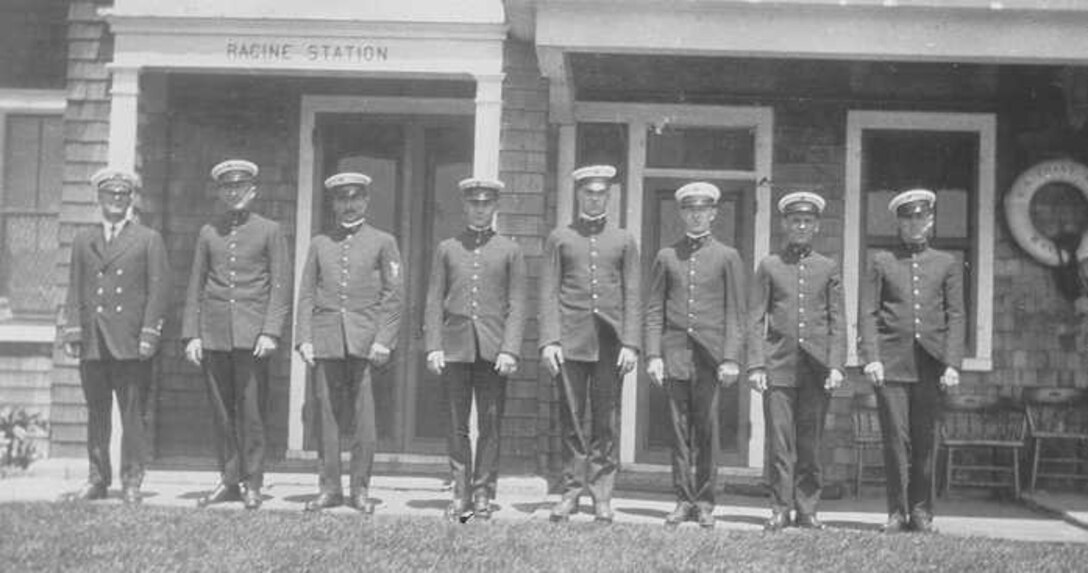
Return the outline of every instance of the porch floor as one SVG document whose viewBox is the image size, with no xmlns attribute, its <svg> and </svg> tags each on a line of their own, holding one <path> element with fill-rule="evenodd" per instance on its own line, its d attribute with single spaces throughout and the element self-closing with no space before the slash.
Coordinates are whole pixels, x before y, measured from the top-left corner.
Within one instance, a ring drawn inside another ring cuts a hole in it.
<svg viewBox="0 0 1088 573">
<path fill-rule="evenodd" d="M 1058 496 L 1041 493 L 1030 497 L 1027 504 L 1002 501 L 968 491 L 937 500 L 937 525 L 943 534 L 1025 540 L 1088 543 L 1088 534 L 1083 511 L 1065 511 L 1068 507 L 1088 509 L 1088 496 L 1077 494 Z M 449 499 L 449 487 L 441 477 L 380 474 L 372 479 L 371 496 L 378 501 L 378 513 L 440 517 Z M 86 461 L 78 459 L 51 459 L 38 462 L 26 473 L 0 480 L 0 503 L 19 501 L 52 501 L 80 486 L 85 479 Z M 495 520 L 547 520 L 550 507 L 559 497 L 548 493 L 544 478 L 513 476 L 500 478 Z M 216 483 L 215 472 L 153 470 L 145 477 L 144 502 L 153 505 L 195 507 L 196 499 Z M 886 518 L 881 488 L 867 488 L 862 499 L 845 498 L 823 502 L 820 517 L 832 527 L 875 531 Z M 310 473 L 274 473 L 266 475 L 265 511 L 299 511 L 316 494 L 316 478 Z M 622 489 L 613 501 L 617 521 L 659 526 L 674 503 L 670 495 Z M 765 498 L 723 494 L 716 511 L 719 529 L 758 530 L 768 513 Z M 214 507 L 215 511 L 241 511 L 241 504 L 235 503 Z M 115 487 L 107 504 L 119 504 L 119 490 Z M 584 497 L 582 509 L 591 513 L 590 500 Z M 352 513 L 350 508 L 337 508 L 330 511 Z M 579 521 L 592 519 L 585 514 L 574 517 Z"/>
</svg>

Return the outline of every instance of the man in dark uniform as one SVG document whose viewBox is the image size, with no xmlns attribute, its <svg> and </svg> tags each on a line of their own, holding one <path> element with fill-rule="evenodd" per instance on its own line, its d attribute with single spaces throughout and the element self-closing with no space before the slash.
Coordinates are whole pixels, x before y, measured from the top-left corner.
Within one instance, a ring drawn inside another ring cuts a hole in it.
<svg viewBox="0 0 1088 573">
<path fill-rule="evenodd" d="M 495 496 L 500 448 L 500 426 L 505 403 L 506 378 L 517 370 L 523 333 L 526 292 L 526 268 L 520 248 L 516 242 L 496 234 L 492 224 L 503 182 L 482 179 L 465 179 L 458 184 L 462 192 L 467 226 L 458 236 L 441 242 L 435 252 L 430 277 L 425 318 L 427 361 L 430 371 L 443 377 L 443 389 L 449 409 L 448 449 L 450 466 L 454 481 L 453 498 L 447 512 L 448 518 L 464 518 L 471 513 L 482 519 L 490 518 L 490 502 Z M 474 464 L 469 432 L 469 415 L 474 395 L 476 400 L 478 438 Z"/>
<path fill-rule="evenodd" d="M 835 261 L 812 250 L 812 241 L 818 232 L 825 201 L 818 195 L 807 191 L 785 195 L 778 203 L 782 229 L 787 241 L 786 247 L 760 261 L 750 292 L 748 360 L 749 380 L 763 394 L 767 443 L 766 475 L 769 481 L 772 515 L 765 524 L 766 530 L 777 531 L 791 523 L 790 510 L 797 510 L 793 524 L 805 528 L 823 529 L 815 511 L 821 494 L 820 444 L 831 391 L 840 386 L 844 378 L 846 339 L 843 311 L 844 304 L 839 266 Z"/>
<path fill-rule="evenodd" d="M 105 498 L 113 475 L 109 453 L 113 396 L 117 395 L 123 428 L 121 447 L 121 474 L 124 503 L 139 503 L 145 463 L 145 405 L 152 374 L 152 359 L 159 345 L 170 289 L 169 266 L 163 240 L 158 232 L 143 225 L 134 218 L 132 210 L 133 195 L 140 186 L 140 179 L 135 173 L 107 168 L 94 173 L 90 181 L 97 191 L 102 223 L 79 233 L 73 238 L 69 284 L 61 336 L 67 355 L 80 360 L 81 382 L 88 410 L 87 443 L 89 463 L 89 482 L 71 497 L 75 499 L 92 500 Z"/>
<path fill-rule="evenodd" d="M 653 383 L 664 387 L 668 395 L 673 434 L 672 474 L 677 500 L 676 508 L 666 517 L 665 526 L 673 527 L 693 518 L 704 528 L 714 528 L 714 490 L 717 472 L 715 460 L 718 427 L 717 402 L 719 384 L 733 384 L 737 381 L 743 339 L 744 269 L 738 251 L 716 240 L 711 234 L 711 226 L 716 216 L 720 190 L 711 183 L 695 182 L 681 187 L 674 193 L 687 235 L 676 243 L 660 250 L 654 262 L 645 319 L 645 348 L 648 359 L 647 371 Z"/>
<path fill-rule="evenodd" d="M 595 520 L 610 524 L 614 516 L 610 503 L 618 462 L 616 453 L 618 406 L 622 378 L 638 364 L 640 328 L 640 258 L 634 236 L 607 223 L 606 212 L 615 167 L 603 165 L 579 168 L 573 172 L 580 215 L 570 226 L 554 229 L 545 242 L 540 301 L 540 344 L 543 363 L 558 384 L 560 399 L 560 418 L 564 447 L 563 497 L 553 508 L 550 519 L 562 522 L 578 509 L 579 496 L 587 489 L 595 503 Z M 591 407 L 591 428 L 584 428 L 582 422 L 587 392 Z"/>
<path fill-rule="evenodd" d="M 368 206 L 371 180 L 366 174 L 347 172 L 333 175 L 324 181 L 325 189 L 332 193 L 337 226 L 326 233 L 316 236 L 311 243 L 300 284 L 296 331 L 296 346 L 303 360 L 314 369 L 317 425 L 320 431 L 319 467 L 320 489 L 318 497 L 307 504 L 306 509 L 312 512 L 344 503 L 341 481 L 341 432 L 345 431 L 350 407 L 355 427 L 351 442 L 350 493 L 348 504 L 367 515 L 373 513 L 374 505 L 368 500 L 368 490 L 376 444 L 375 408 L 370 367 L 387 364 L 397 341 L 402 313 L 403 285 L 400 254 L 393 236 L 368 224 L 364 217 Z"/>
<path fill-rule="evenodd" d="M 927 243 L 934 220 L 935 194 L 929 190 L 915 189 L 896 195 L 888 207 L 897 216 L 900 245 L 890 250 L 878 251 L 870 257 L 866 278 L 862 284 L 859 324 L 864 371 L 875 386 L 883 438 L 889 519 L 882 529 L 890 533 L 909 529 L 925 532 L 932 531 L 932 482 L 942 390 L 958 385 L 960 365 L 964 354 L 965 330 L 962 268 L 952 254 L 930 248 Z"/>
<path fill-rule="evenodd" d="M 250 204 L 256 195 L 258 166 L 246 160 L 229 160 L 218 164 L 210 171 L 226 211 L 199 231 L 186 298 L 182 332 L 186 356 L 190 361 L 203 367 L 215 423 L 221 482 L 197 503 L 201 505 L 244 499 L 239 483 L 245 483 L 244 501 L 246 509 L 260 508 L 265 456 L 265 413 L 270 359 L 281 339 L 290 305 L 290 266 L 285 238 L 279 224 L 250 211 Z"/>
</svg>

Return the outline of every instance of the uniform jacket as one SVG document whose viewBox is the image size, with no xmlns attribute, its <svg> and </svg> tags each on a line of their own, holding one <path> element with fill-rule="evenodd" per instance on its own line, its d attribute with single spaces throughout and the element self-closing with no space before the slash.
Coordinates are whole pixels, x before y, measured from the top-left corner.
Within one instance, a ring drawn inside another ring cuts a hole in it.
<svg viewBox="0 0 1088 573">
<path fill-rule="evenodd" d="M 960 368 L 964 353 L 965 337 L 965 322 L 962 269 L 950 253 L 928 248 L 917 250 L 902 246 L 895 249 L 875 252 L 870 258 L 865 280 L 862 284 L 859 324 L 861 339 L 861 357 L 866 364 L 879 361 L 883 363 L 886 379 L 893 381 L 916 381 L 917 376 L 914 354 L 915 342 L 946 366 Z"/>
<path fill-rule="evenodd" d="M 771 385 L 790 386 L 796 385 L 795 375 L 799 351 L 804 351 L 825 368 L 844 370 L 847 343 L 843 309 L 844 305 L 840 268 L 834 260 L 811 251 L 801 255 L 787 250 L 764 258 L 757 268 L 749 294 L 749 318 L 748 369 L 766 368 Z"/>
<path fill-rule="evenodd" d="M 138 359 L 139 341 L 149 342 L 155 350 L 160 340 L 171 284 L 169 266 L 163 240 L 158 232 L 130 219 L 116 237 L 107 246 L 101 225 L 81 231 L 73 240 L 69 284 L 62 328 L 62 340 L 67 343 L 81 343 L 83 360 L 98 360 L 106 357 L 100 356 L 100 344 L 104 343 L 115 359 Z"/>
<path fill-rule="evenodd" d="M 612 227 L 602 220 L 588 221 L 580 219 L 569 226 L 555 229 L 547 238 L 544 249 L 544 270 L 541 278 L 540 309 L 540 345 L 561 344 L 565 360 L 597 361 L 599 350 L 594 321 L 598 317 L 612 327 L 623 346 L 638 350 L 641 336 L 640 261 L 636 241 L 629 232 Z"/>
<path fill-rule="evenodd" d="M 353 230 L 341 228 L 315 237 L 311 243 L 301 279 L 296 326 L 296 344 L 312 343 L 316 358 L 367 357 L 374 341 L 391 349 L 396 347 L 402 315 L 403 288 L 403 272 L 399 253 L 394 236 L 363 223 Z"/>
<path fill-rule="evenodd" d="M 290 266 L 286 241 L 279 224 L 254 213 L 224 213 L 214 221 L 203 226 L 198 237 L 187 292 L 182 331 L 183 339 L 201 338 L 204 349 L 226 351 L 238 348 L 253 348 L 260 333 L 281 339 L 290 307 Z"/>
<path fill-rule="evenodd" d="M 442 241 L 434 254 L 426 302 L 425 327 L 427 352 L 442 350 L 448 362 L 473 362 L 479 357 L 493 362 L 500 352 L 519 357 L 525 319 L 526 289 L 526 266 L 519 246 L 514 241 L 487 231 L 482 233 L 466 229 L 460 236 Z"/>
<path fill-rule="evenodd" d="M 719 364 L 725 361 L 741 362 L 745 297 L 743 291 L 745 281 L 743 264 L 737 251 L 709 236 L 701 239 L 684 238 L 672 245 L 660 250 L 654 261 L 645 315 L 645 351 L 648 358 L 659 357 L 664 359 L 667 377 L 677 379 L 691 379 L 693 359 L 689 339 L 697 343 Z"/>
</svg>

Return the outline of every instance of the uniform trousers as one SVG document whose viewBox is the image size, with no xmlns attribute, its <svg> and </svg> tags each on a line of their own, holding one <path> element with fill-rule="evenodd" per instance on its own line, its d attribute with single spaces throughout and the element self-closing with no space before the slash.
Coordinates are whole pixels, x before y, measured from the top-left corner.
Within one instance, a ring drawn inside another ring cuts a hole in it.
<svg viewBox="0 0 1088 573">
<path fill-rule="evenodd" d="M 370 362 L 364 358 L 350 356 L 344 359 L 317 359 L 314 375 L 314 387 L 317 404 L 317 425 L 319 433 L 319 471 L 320 489 L 323 493 L 342 494 L 341 436 L 352 428 L 351 419 L 354 423 L 349 448 L 351 453 L 350 474 L 350 491 L 354 493 L 365 493 L 369 485 L 377 442 L 374 396 Z"/>
<path fill-rule="evenodd" d="M 667 379 L 665 385 L 668 398 L 673 440 L 672 455 L 672 475 L 674 488 L 678 501 L 685 501 L 704 509 L 712 509 L 715 503 L 714 490 L 717 476 L 716 453 L 718 446 L 718 412 L 717 405 L 719 390 L 717 375 L 717 364 L 701 346 L 689 338 L 693 359 L 691 379 Z"/>
<path fill-rule="evenodd" d="M 252 349 L 235 349 L 231 351 L 205 350 L 203 362 L 209 398 L 215 423 L 217 452 L 222 484 L 231 486 L 243 483 L 250 488 L 262 487 L 266 447 L 264 420 L 267 410 L 269 358 L 255 358 Z"/>
<path fill-rule="evenodd" d="M 122 425 L 121 458 L 121 478 L 123 487 L 140 487 L 145 470 L 146 434 L 145 411 L 148 390 L 152 374 L 152 360 L 114 359 L 103 342 L 99 350 L 100 360 L 82 360 L 80 364 L 81 384 L 88 410 L 87 443 L 89 466 L 88 483 L 108 488 L 112 480 L 112 470 L 110 456 L 110 438 L 112 430 L 112 411 L 114 394 L 118 401 Z"/>
<path fill-rule="evenodd" d="M 764 410 L 768 449 L 767 470 L 772 510 L 783 513 L 795 509 L 799 514 L 814 515 L 822 491 L 820 455 L 820 446 L 830 396 L 823 386 L 829 371 L 806 353 L 800 350 L 796 358 L 795 386 L 777 385 L 772 378 L 764 395 Z"/>
<path fill-rule="evenodd" d="M 447 363 L 443 375 L 443 389 L 448 406 L 449 426 L 447 441 L 450 467 L 454 482 L 453 497 L 457 499 L 494 498 L 497 480 L 500 449 L 500 428 L 505 406 L 506 378 L 497 373 L 493 362 L 479 358 L 474 362 L 459 362 Z M 475 460 L 472 459 L 472 448 L 469 431 L 469 420 L 473 396 L 477 405 L 477 432 L 478 436 Z"/>
<path fill-rule="evenodd" d="M 565 495 L 579 495 L 587 489 L 596 502 L 608 502 L 611 498 L 618 465 L 616 450 L 619 399 L 622 379 L 616 363 L 622 345 L 612 327 L 599 319 L 595 319 L 595 327 L 599 352 L 597 361 L 564 360 L 557 382 L 560 396 L 560 422 L 563 441 L 563 490 Z M 591 420 L 587 427 L 583 420 L 588 399 Z"/>
<path fill-rule="evenodd" d="M 912 514 L 928 517 L 932 515 L 933 468 L 936 454 L 937 426 L 940 420 L 941 394 L 939 380 L 945 367 L 916 343 L 914 353 L 919 380 L 910 382 L 886 381 L 884 385 L 876 388 L 878 411 L 883 437 L 883 450 L 885 466 L 887 499 L 889 515 L 898 514 L 905 517 Z"/>
</svg>

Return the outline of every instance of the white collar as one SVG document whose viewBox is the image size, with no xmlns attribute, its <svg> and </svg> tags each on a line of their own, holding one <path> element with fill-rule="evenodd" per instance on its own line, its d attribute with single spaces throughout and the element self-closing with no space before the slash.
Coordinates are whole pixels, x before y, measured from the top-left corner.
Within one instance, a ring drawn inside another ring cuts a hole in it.
<svg viewBox="0 0 1088 573">
<path fill-rule="evenodd" d="M 696 234 L 686 233 L 686 236 L 691 239 L 701 239 L 710 235 L 711 233 L 709 230 L 702 233 L 698 234 Z"/>
<path fill-rule="evenodd" d="M 597 216 L 590 216 L 583 213 L 579 214 L 580 219 L 590 222 L 595 222 L 603 219 L 607 216 L 607 212 L 601 214 Z"/>
<path fill-rule="evenodd" d="M 354 229 L 365 223 L 366 221 L 365 217 L 351 223 L 341 223 L 341 227 L 345 229 Z"/>
<path fill-rule="evenodd" d="M 112 222 L 107 219 L 99 212 L 99 218 L 103 227 L 104 233 L 108 236 L 111 229 L 116 225 L 118 234 L 129 222 L 134 221 L 134 212 L 131 206 L 126 211 L 125 216 L 120 220 L 116 222 Z"/>
</svg>

